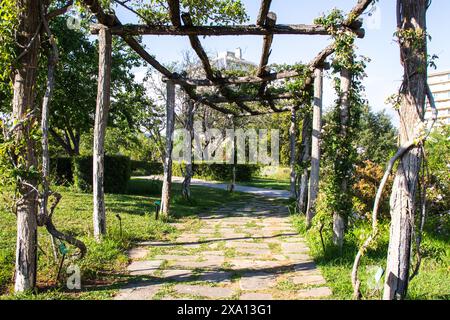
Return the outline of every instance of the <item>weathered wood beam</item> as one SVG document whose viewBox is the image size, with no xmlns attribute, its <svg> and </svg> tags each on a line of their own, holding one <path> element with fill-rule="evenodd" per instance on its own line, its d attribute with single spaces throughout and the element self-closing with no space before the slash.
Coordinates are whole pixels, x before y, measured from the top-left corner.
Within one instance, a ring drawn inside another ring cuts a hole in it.
<svg viewBox="0 0 450 320">
<path fill-rule="evenodd" d="M 147 62 L 165 77 L 172 80 L 176 84 L 180 85 L 185 92 L 190 96 L 190 98 L 197 102 L 202 103 L 215 110 L 227 114 L 236 114 L 236 112 L 217 106 L 207 101 L 203 101 L 202 97 L 197 94 L 193 86 L 185 81 L 177 74 L 170 71 L 160 63 L 142 47 L 136 39 L 131 36 L 121 36 L 127 44 Z M 121 24 L 120 20 L 114 15 L 106 14 L 102 9 L 98 1 L 99 0 L 83 0 L 83 2 L 95 15 L 98 21 L 105 26 L 110 28 L 114 26 L 120 26 Z"/>
<path fill-rule="evenodd" d="M 246 105 L 242 101 L 238 101 L 234 99 L 234 94 L 232 90 L 224 85 L 221 81 L 221 77 L 216 77 L 213 71 L 208 57 L 205 51 L 202 46 L 198 36 L 194 35 L 190 35 L 189 37 L 191 45 L 201 61 L 206 74 L 207 79 L 218 85 L 220 93 L 227 99 L 229 103 L 234 103 L 241 109 L 252 114 L 253 111 Z M 187 26 L 192 26 L 192 21 L 188 13 L 183 13 L 182 16 L 183 23 Z"/>
<path fill-rule="evenodd" d="M 112 59 L 112 37 L 107 28 L 103 28 L 99 35 L 99 66 L 97 99 L 96 106 L 94 131 L 93 146 L 93 214 L 94 236 L 98 242 L 106 233 L 106 218 L 104 192 L 104 145 L 108 115 L 110 106 L 111 69 Z"/>
<path fill-rule="evenodd" d="M 216 77 L 215 76 L 213 71 L 207 54 L 203 48 L 199 39 L 196 35 L 189 35 L 189 39 L 192 47 L 194 51 L 195 51 L 201 62 L 205 71 L 207 79 L 214 82 Z M 192 26 L 192 20 L 189 14 L 187 13 L 183 13 L 182 15 L 182 19 L 185 26 Z"/>
<path fill-rule="evenodd" d="M 118 25 L 111 28 L 111 33 L 115 35 L 127 35 L 131 36 L 142 35 L 155 35 L 178 36 L 187 36 L 191 35 L 200 36 L 230 36 L 253 35 L 258 35 L 262 36 L 271 34 L 286 35 L 331 35 L 324 27 L 319 25 L 295 24 L 291 24 L 287 25 L 281 24 L 276 25 L 269 29 L 256 25 L 241 25 L 219 26 L 179 26 L 181 27 L 162 25 L 138 25 L 128 24 L 126 25 Z M 364 37 L 364 29 L 350 29 L 354 32 L 361 38 Z M 97 35 L 99 26 L 93 25 L 90 32 Z"/>
<path fill-rule="evenodd" d="M 166 81 L 166 96 L 167 94 L 166 103 L 166 141 L 164 161 L 164 165 L 163 184 L 161 194 L 161 214 L 165 219 L 169 216 L 170 206 L 171 191 L 172 179 L 172 160 L 173 142 L 175 119 L 175 84 L 171 81 Z"/>
<path fill-rule="evenodd" d="M 168 0 L 169 12 L 170 19 L 172 23 L 175 27 L 179 27 L 181 26 L 180 13 L 180 5 L 179 0 Z"/>
<path fill-rule="evenodd" d="M 267 73 L 266 67 L 268 63 L 269 58 L 271 51 L 271 47 L 273 40 L 273 34 L 269 34 L 264 36 L 263 41 L 263 46 L 262 53 L 258 69 L 257 76 L 260 77 L 264 74 Z M 267 15 L 264 26 L 268 28 L 270 28 L 274 26 L 276 22 L 277 17 L 275 13 L 271 12 Z"/>
<path fill-rule="evenodd" d="M 287 100 L 295 98 L 292 94 L 288 93 L 282 93 L 284 94 L 274 95 L 257 96 L 249 95 L 242 95 L 234 97 L 234 101 L 245 102 L 262 102 L 270 100 Z M 202 98 L 212 103 L 216 104 L 225 103 L 229 103 L 228 99 L 222 96 L 218 95 L 206 95 L 202 97 Z"/>
<path fill-rule="evenodd" d="M 261 26 L 265 23 L 267 15 L 268 15 L 270 7 L 272 0 L 262 0 L 256 24 L 260 26 Z"/>
<path fill-rule="evenodd" d="M 315 73 L 314 88 L 313 118 L 312 124 L 311 163 L 311 168 L 308 193 L 308 201 L 306 215 L 306 222 L 308 229 L 311 225 L 314 216 L 316 211 L 316 202 L 319 190 L 320 156 L 321 158 L 320 147 L 322 123 L 323 86 L 323 70 L 318 68 L 313 72 Z"/>
<path fill-rule="evenodd" d="M 273 34 L 264 36 L 263 41 L 263 46 L 261 58 L 257 74 L 258 78 L 268 73 L 267 67 L 269 59 L 271 52 L 271 47 L 273 40 Z M 265 27 L 269 28 L 273 27 L 276 23 L 277 17 L 275 13 L 271 12 L 267 14 L 267 16 L 264 25 Z M 266 90 L 268 81 L 262 82 L 258 92 L 259 96 L 263 96 Z M 270 106 L 273 110 L 273 104 L 269 103 Z"/>
</svg>

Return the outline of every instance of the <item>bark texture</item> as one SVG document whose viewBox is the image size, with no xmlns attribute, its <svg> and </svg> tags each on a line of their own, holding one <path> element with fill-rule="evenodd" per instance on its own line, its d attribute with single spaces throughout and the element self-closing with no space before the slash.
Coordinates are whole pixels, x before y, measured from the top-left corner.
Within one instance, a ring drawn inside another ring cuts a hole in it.
<svg viewBox="0 0 450 320">
<path fill-rule="evenodd" d="M 426 14 L 428 0 L 397 0 L 397 7 L 398 29 L 400 37 L 400 52 L 402 64 L 404 68 L 404 76 L 400 94 L 400 113 L 399 144 L 403 145 L 412 140 L 419 134 L 418 129 L 423 123 L 426 89 L 427 69 Z M 398 165 L 391 193 L 390 206 L 391 222 L 386 274 L 383 297 L 385 299 L 402 299 L 406 296 L 409 278 L 412 231 L 414 223 L 415 203 L 418 179 L 421 163 L 421 154 L 418 148 L 412 148 L 403 154 Z M 413 39 L 402 37 L 405 31 L 414 32 Z"/>
<path fill-rule="evenodd" d="M 341 72 L 340 97 L 340 134 L 344 142 L 347 139 L 349 122 L 350 104 L 349 95 L 351 87 L 351 75 L 348 69 L 343 69 Z M 341 251 L 343 246 L 344 237 L 347 221 L 346 212 L 341 211 L 333 212 L 333 242 Z M 350 197 L 348 187 L 348 177 L 347 172 L 336 172 L 337 175 L 340 175 L 341 190 L 340 191 L 343 197 Z M 346 159 L 341 159 L 342 161 L 346 161 Z M 346 156 L 344 153 L 342 156 Z"/>
<path fill-rule="evenodd" d="M 38 62 L 38 55 L 40 44 L 39 31 L 40 25 L 39 2 L 30 0 L 18 0 L 17 5 L 19 12 L 19 24 L 16 39 L 18 44 L 23 48 L 28 48 L 26 53 L 20 56 L 19 65 L 14 74 L 14 91 L 12 104 L 13 110 L 13 119 L 17 122 L 24 121 L 29 113 L 35 111 L 35 93 L 36 73 Z M 23 178 L 19 188 L 21 198 L 18 202 L 16 207 L 17 221 L 17 231 L 15 273 L 15 292 L 21 292 L 34 289 L 36 283 L 37 255 L 37 221 L 38 195 L 31 186 L 37 186 L 37 179 Z M 37 167 L 37 158 L 35 152 L 35 144 L 30 135 L 32 117 L 14 131 L 15 137 L 21 149 L 17 151 L 23 158 L 23 163 L 27 169 L 33 166 Z"/>
<path fill-rule="evenodd" d="M 106 232 L 106 219 L 104 193 L 104 145 L 110 102 L 111 71 L 112 51 L 112 38 L 108 29 L 102 28 L 99 33 L 99 64 L 98 87 L 94 131 L 93 160 L 93 214 L 94 236 L 98 241 Z"/>
<path fill-rule="evenodd" d="M 300 162 L 303 168 L 299 183 L 297 203 L 298 212 L 302 213 L 306 212 L 307 201 L 308 189 L 309 170 L 309 165 L 311 150 L 311 118 L 309 115 L 305 115 L 302 125 L 302 140 L 301 149 Z"/>
<path fill-rule="evenodd" d="M 312 220 L 315 214 L 315 206 L 319 188 L 320 153 L 321 125 L 322 127 L 322 106 L 323 84 L 323 70 L 318 68 L 314 72 L 314 100 L 313 109 L 312 132 L 311 155 L 311 170 L 309 182 L 308 199 L 307 211 L 306 215 L 307 221 L 307 227 L 311 227 Z"/>
<path fill-rule="evenodd" d="M 190 189 L 191 179 L 193 175 L 192 152 L 192 146 L 194 135 L 194 103 L 191 99 L 187 101 L 187 106 L 185 124 L 185 128 L 189 134 L 190 143 L 189 144 L 189 150 L 188 161 L 186 164 L 186 169 L 184 173 L 184 179 L 182 185 L 182 194 L 185 199 L 191 199 L 191 194 Z"/>
<path fill-rule="evenodd" d="M 175 86 L 173 82 L 167 80 L 167 90 L 166 113 L 166 149 L 164 163 L 164 171 L 162 191 L 161 200 L 161 213 L 163 218 L 167 218 L 169 214 L 170 204 L 171 191 L 172 169 L 172 161 L 173 139 L 174 130 L 175 114 Z"/>
<path fill-rule="evenodd" d="M 296 198 L 297 197 L 296 186 L 296 173 L 295 169 L 296 159 L 296 146 L 297 126 L 296 111 L 292 108 L 291 112 L 290 123 L 289 133 L 290 145 L 290 193 L 292 198 Z"/>
</svg>

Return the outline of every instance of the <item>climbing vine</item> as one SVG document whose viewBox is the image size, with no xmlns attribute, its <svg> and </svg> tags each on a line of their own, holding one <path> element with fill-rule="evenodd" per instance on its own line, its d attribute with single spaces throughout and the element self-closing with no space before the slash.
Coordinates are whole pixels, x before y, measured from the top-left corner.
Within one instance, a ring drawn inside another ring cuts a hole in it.
<svg viewBox="0 0 450 320">
<path fill-rule="evenodd" d="M 369 59 L 355 55 L 355 44 L 356 34 L 349 29 L 342 28 L 344 21 L 344 16 L 340 10 L 335 9 L 329 15 L 316 18 L 315 23 L 322 25 L 330 32 L 335 42 L 335 52 L 331 66 L 334 85 L 338 97 L 333 108 L 328 114 L 323 128 L 324 132 L 323 146 L 324 154 L 324 168 L 327 178 L 323 185 L 322 190 L 324 194 L 321 199 L 327 203 L 319 206 L 328 218 L 321 217 L 323 223 L 329 223 L 332 215 L 337 214 L 347 220 L 351 215 L 353 205 L 351 187 L 354 174 L 354 164 L 357 158 L 356 146 L 354 141 L 359 128 L 360 116 L 366 102 L 362 95 L 364 88 L 362 81 L 365 76 L 365 68 Z M 341 91 L 341 80 L 340 75 L 343 70 L 347 70 L 350 75 L 351 83 L 348 93 L 348 114 L 344 120 L 342 116 L 342 99 L 344 92 Z M 348 185 L 345 191 L 343 185 Z"/>
</svg>

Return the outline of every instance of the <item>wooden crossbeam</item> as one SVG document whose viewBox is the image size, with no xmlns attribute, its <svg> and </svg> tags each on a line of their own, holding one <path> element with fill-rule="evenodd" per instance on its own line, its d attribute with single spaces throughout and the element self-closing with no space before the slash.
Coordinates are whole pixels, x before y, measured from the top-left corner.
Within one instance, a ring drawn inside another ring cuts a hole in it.
<svg viewBox="0 0 450 320">
<path fill-rule="evenodd" d="M 286 35 L 331 35 L 324 27 L 319 25 L 295 24 L 284 25 L 280 24 L 276 25 L 269 29 L 256 25 L 242 25 L 220 26 L 182 26 L 178 27 L 174 26 L 158 25 L 138 25 L 128 24 L 126 25 L 115 26 L 111 28 L 111 33 L 115 35 L 127 35 L 131 36 L 142 35 L 155 35 L 178 36 L 187 36 L 191 35 L 200 36 L 220 36 L 253 35 L 258 35 L 262 36 L 271 34 Z M 360 38 L 364 37 L 364 29 L 359 28 L 353 30 Z M 91 30 L 92 34 L 97 34 L 100 26 L 92 25 Z"/>
<path fill-rule="evenodd" d="M 262 0 L 256 24 L 260 26 L 264 25 L 267 16 L 269 12 L 270 7 L 272 0 Z"/>
<path fill-rule="evenodd" d="M 251 95 L 240 95 L 233 98 L 234 101 L 245 102 L 262 102 L 270 100 L 287 100 L 295 98 L 292 94 L 288 93 L 282 93 L 284 94 L 274 95 L 257 96 Z M 203 98 L 205 100 L 215 104 L 225 103 L 229 103 L 228 99 L 222 96 L 218 95 L 204 95 Z"/>
<path fill-rule="evenodd" d="M 175 27 L 179 27 L 181 26 L 180 13 L 180 5 L 179 0 L 168 0 L 169 12 L 170 19 L 172 23 Z"/>
<path fill-rule="evenodd" d="M 196 93 L 194 87 L 185 81 L 177 74 L 173 73 L 161 64 L 140 45 L 136 39 L 131 36 L 125 36 L 121 36 L 127 44 L 147 62 L 165 77 L 171 80 L 176 84 L 180 85 L 182 88 L 188 95 L 191 99 L 197 102 L 202 103 L 213 109 L 226 114 L 236 115 L 238 113 L 213 104 L 207 101 L 203 101 L 202 97 Z M 97 0 L 83 0 L 83 2 L 92 12 L 100 23 L 110 28 L 122 25 L 119 19 L 113 14 L 106 14 Z"/>
<path fill-rule="evenodd" d="M 259 77 L 266 73 L 267 73 L 266 67 L 268 63 L 269 58 L 271 51 L 271 47 L 273 40 L 273 34 L 269 34 L 264 36 L 263 41 L 263 46 L 262 53 L 258 70 L 257 75 Z M 277 17 L 275 13 L 271 12 L 267 15 L 264 26 L 265 25 L 266 28 L 270 28 L 274 26 L 276 22 Z"/>
<path fill-rule="evenodd" d="M 191 45 L 201 61 L 205 71 L 207 79 L 217 84 L 220 92 L 227 100 L 230 103 L 234 103 L 241 109 L 252 114 L 253 111 L 246 105 L 241 101 L 235 100 L 233 91 L 224 85 L 221 81 L 221 77 L 216 77 L 213 71 L 208 57 L 205 51 L 202 46 L 198 36 L 194 35 L 190 35 L 189 37 Z M 188 13 L 183 13 L 182 16 L 183 23 L 187 26 L 192 26 L 192 21 Z"/>
<path fill-rule="evenodd" d="M 214 82 L 215 80 L 215 76 L 207 54 L 203 48 L 200 41 L 198 37 L 194 35 L 189 35 L 189 39 L 192 47 L 196 53 L 200 60 L 203 66 L 207 79 Z M 184 25 L 188 26 L 192 26 L 192 21 L 190 15 L 187 13 L 183 13 L 182 18 Z"/>
</svg>

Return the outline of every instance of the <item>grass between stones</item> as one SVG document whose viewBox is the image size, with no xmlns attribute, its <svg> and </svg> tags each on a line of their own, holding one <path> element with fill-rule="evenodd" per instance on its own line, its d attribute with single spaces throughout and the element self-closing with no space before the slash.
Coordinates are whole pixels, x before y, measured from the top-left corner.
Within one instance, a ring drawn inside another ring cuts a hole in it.
<svg viewBox="0 0 450 320">
<path fill-rule="evenodd" d="M 52 258 L 50 237 L 44 228 L 39 228 L 38 238 L 39 246 L 42 250 L 38 250 L 38 294 L 30 294 L 12 295 L 12 279 L 14 267 L 16 232 L 16 217 L 1 206 L 0 211 L 0 219 L 2 226 L 0 233 L 0 299 L 17 299 L 22 298 L 35 299 L 108 299 L 117 291 L 118 283 L 124 280 L 119 277 L 128 264 L 127 250 L 140 241 L 159 240 L 175 240 L 181 231 L 169 224 L 181 221 L 189 232 L 200 229 L 204 223 L 194 218 L 198 213 L 207 212 L 225 203 L 240 200 L 250 199 L 251 196 L 240 193 L 230 193 L 223 190 L 192 186 L 192 195 L 194 199 L 203 199 L 191 203 L 178 200 L 171 207 L 172 216 L 169 221 L 154 220 L 154 201 L 159 199 L 159 195 L 151 194 L 144 196 L 140 194 L 107 194 L 105 199 L 107 210 L 107 235 L 101 243 L 94 242 L 92 227 L 92 194 L 78 192 L 69 187 L 54 187 L 63 197 L 54 214 L 54 223 L 58 229 L 75 235 L 87 245 L 88 253 L 82 261 L 71 261 L 67 258 L 65 267 L 74 262 L 80 267 L 83 287 L 81 291 L 76 292 L 65 289 L 65 283 L 59 283 L 55 280 L 59 263 Z M 158 254 L 163 254 L 168 250 L 153 245 L 149 252 L 149 258 Z M 140 190 L 135 185 L 144 185 L 151 182 L 131 179 L 131 190 Z M 181 193 L 180 184 L 173 184 L 174 196 Z M 115 214 L 119 214 L 122 220 L 122 234 L 120 233 L 119 222 Z M 75 249 L 69 247 L 69 255 L 74 253 Z M 7 197 L 8 190 L 0 190 Z"/>
</svg>

